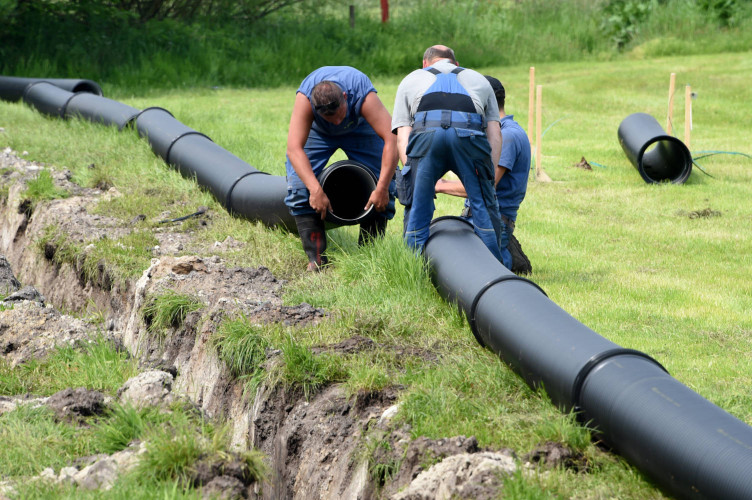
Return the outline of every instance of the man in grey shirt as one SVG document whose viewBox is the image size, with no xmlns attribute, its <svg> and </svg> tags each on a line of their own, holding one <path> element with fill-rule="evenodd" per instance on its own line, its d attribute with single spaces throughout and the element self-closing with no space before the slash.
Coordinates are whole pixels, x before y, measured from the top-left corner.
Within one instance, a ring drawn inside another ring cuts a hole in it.
<svg viewBox="0 0 752 500">
<path fill-rule="evenodd" d="M 495 166 L 499 159 L 502 139 L 500 130 L 498 106 L 491 86 L 483 75 L 472 70 L 459 67 L 452 49 L 442 45 L 428 47 L 423 57 L 423 69 L 414 71 L 405 77 L 398 87 L 392 118 L 392 132 L 397 134 L 397 144 L 400 158 L 404 166 L 397 176 L 398 199 L 405 207 L 404 240 L 411 247 L 421 252 L 429 235 L 429 226 L 435 210 L 434 199 L 436 182 L 448 171 L 454 172 L 465 187 L 474 216 L 472 221 L 475 231 L 495 257 L 501 261 L 500 244 L 500 216 L 494 188 Z"/>
</svg>

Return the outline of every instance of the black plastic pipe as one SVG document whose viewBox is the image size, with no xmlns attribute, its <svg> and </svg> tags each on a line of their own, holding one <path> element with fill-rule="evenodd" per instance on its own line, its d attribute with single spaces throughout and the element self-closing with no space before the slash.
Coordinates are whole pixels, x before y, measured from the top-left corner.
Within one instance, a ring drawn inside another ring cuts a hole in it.
<svg viewBox="0 0 752 500">
<path fill-rule="evenodd" d="M 573 410 L 618 452 L 671 493 L 684 498 L 752 499 L 752 428 L 673 379 L 658 362 L 643 353 L 621 347 L 595 333 L 553 303 L 535 282 L 514 275 L 494 259 L 467 221 L 454 217 L 434 219 L 425 251 L 436 287 L 448 301 L 456 303 L 468 318 L 477 341 L 501 357 L 533 387 L 544 387 L 554 404 L 565 410 Z M 166 110 L 140 114 L 140 133 L 148 137 L 155 153 L 212 191 L 229 211 L 274 226 L 284 221 L 294 230 L 294 222 L 282 200 L 286 191 L 286 179 L 260 172 L 223 150 L 203 135 L 179 123 Z M 41 85 L 24 101 L 53 116 L 62 116 L 70 97 Z M 361 172 L 342 174 L 336 169 L 320 177 L 322 185 L 331 199 L 337 200 L 338 191 L 352 182 L 367 182 Z M 357 200 L 341 219 L 355 223 L 366 200 Z M 342 181 L 329 183 L 342 175 Z M 635 140 L 636 132 L 626 135 Z"/>
<path fill-rule="evenodd" d="M 116 101 L 94 94 L 86 92 L 78 92 L 68 102 L 65 111 L 65 118 L 76 117 L 109 126 L 116 126 L 121 130 L 132 122 L 139 113 L 140 110 Z"/>
<path fill-rule="evenodd" d="M 47 115 L 59 118 L 64 118 L 66 109 L 68 103 L 75 94 L 60 88 L 50 83 L 43 81 L 38 81 L 27 86 L 23 94 L 23 100 L 26 104 L 36 108 L 40 112 Z"/>
<path fill-rule="evenodd" d="M 0 99 L 8 101 L 17 101 L 21 99 L 27 86 L 42 81 L 47 82 L 69 92 L 85 92 L 98 95 L 102 95 L 101 87 L 94 81 L 82 79 L 55 79 L 27 78 L 20 77 L 0 76 Z"/>
<path fill-rule="evenodd" d="M 621 147 L 632 164 L 638 171 L 645 182 L 650 183 L 658 183 L 668 181 L 677 184 L 684 183 L 690 176 L 693 164 L 690 152 L 684 143 L 675 137 L 668 135 L 651 115 L 643 113 L 635 113 L 626 117 L 621 123 L 618 129 L 618 136 Z"/>
<path fill-rule="evenodd" d="M 673 379 L 658 362 L 641 352 L 621 347 L 595 333 L 552 302 L 535 283 L 512 274 L 495 259 L 464 219 L 444 216 L 431 222 L 431 234 L 425 246 L 425 255 L 431 266 L 432 278 L 442 296 L 454 303 L 466 314 L 476 339 L 506 362 L 533 387 L 543 387 L 553 402 L 564 410 L 573 410 L 612 447 L 671 493 L 683 498 L 752 499 L 752 428 Z"/>
</svg>

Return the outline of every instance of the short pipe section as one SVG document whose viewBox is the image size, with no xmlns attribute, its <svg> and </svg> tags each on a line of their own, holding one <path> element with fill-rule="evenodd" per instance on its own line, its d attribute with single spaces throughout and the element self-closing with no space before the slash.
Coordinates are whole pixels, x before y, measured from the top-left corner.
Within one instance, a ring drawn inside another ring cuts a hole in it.
<svg viewBox="0 0 752 500">
<path fill-rule="evenodd" d="M 65 110 L 65 118 L 76 117 L 109 126 L 117 126 L 120 131 L 125 127 L 132 124 L 132 122 L 141 111 L 125 104 L 95 94 L 87 93 L 77 93 L 70 99 Z"/>
<path fill-rule="evenodd" d="M 36 109 L 41 113 L 50 116 L 58 118 L 65 118 L 68 103 L 76 94 L 60 88 L 46 81 L 39 81 L 29 84 L 23 93 L 23 102 L 28 105 Z"/>
<path fill-rule="evenodd" d="M 199 135 L 205 137 L 210 140 L 207 136 L 185 125 L 176 119 L 168 110 L 158 107 L 152 107 L 141 111 L 135 119 L 136 127 L 140 136 L 145 137 L 149 143 L 153 151 L 167 163 L 172 165 L 171 151 L 176 142 L 187 135 Z"/>
<path fill-rule="evenodd" d="M 326 221 L 334 226 L 353 225 L 362 222 L 372 212 L 373 206 L 368 209 L 364 208 L 377 184 L 377 178 L 366 166 L 358 162 L 350 160 L 343 160 L 334 163 L 326 168 L 319 174 L 318 179 L 331 204 L 331 210 L 327 213 Z"/>
<path fill-rule="evenodd" d="M 693 164 L 690 152 L 684 143 L 675 137 L 668 135 L 651 115 L 644 113 L 635 113 L 626 117 L 621 123 L 618 129 L 618 136 L 620 144 L 628 159 L 637 170 L 645 182 L 650 183 L 670 182 L 677 184 L 684 183 L 690 176 Z"/>
<path fill-rule="evenodd" d="M 0 76 L 0 99 L 8 101 L 17 101 L 22 99 L 26 88 L 31 84 L 44 81 L 64 90 L 75 93 L 84 92 L 99 95 L 103 95 L 101 87 L 95 82 L 91 80 L 81 79 L 58 79 L 13 77 L 7 76 Z"/>
</svg>

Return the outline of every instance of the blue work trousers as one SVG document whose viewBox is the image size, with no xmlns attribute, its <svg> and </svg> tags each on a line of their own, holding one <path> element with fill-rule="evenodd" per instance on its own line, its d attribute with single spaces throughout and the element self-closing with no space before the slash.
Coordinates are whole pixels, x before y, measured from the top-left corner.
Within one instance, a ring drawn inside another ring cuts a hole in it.
<svg viewBox="0 0 752 500">
<path fill-rule="evenodd" d="M 406 222 L 404 238 L 409 246 L 421 252 L 429 235 L 429 226 L 435 210 L 434 200 L 436 183 L 446 172 L 451 171 L 457 175 L 466 189 L 473 216 L 472 222 L 476 233 L 496 258 L 501 261 L 500 244 L 500 215 L 494 189 L 494 172 L 490 145 L 484 132 L 470 129 L 433 127 L 413 131 L 409 138 L 407 149 L 408 164 L 402 169 L 398 189 L 400 199 L 405 205 L 405 218 Z"/>
<path fill-rule="evenodd" d="M 328 161 L 337 149 L 342 149 L 349 159 L 363 164 L 379 179 L 384 142 L 366 121 L 364 121 L 352 131 L 339 135 L 331 135 L 323 134 L 312 128 L 307 139 L 304 150 L 311 164 L 314 174 L 318 177 L 324 169 Z M 316 213 L 309 204 L 310 193 L 295 171 L 288 157 L 286 167 L 288 194 L 284 201 L 293 216 L 310 214 Z M 394 181 L 392 180 L 389 189 L 389 202 L 384 212 L 373 211 L 374 215 L 390 219 L 394 218 L 395 210 L 394 194 L 395 192 Z"/>
</svg>

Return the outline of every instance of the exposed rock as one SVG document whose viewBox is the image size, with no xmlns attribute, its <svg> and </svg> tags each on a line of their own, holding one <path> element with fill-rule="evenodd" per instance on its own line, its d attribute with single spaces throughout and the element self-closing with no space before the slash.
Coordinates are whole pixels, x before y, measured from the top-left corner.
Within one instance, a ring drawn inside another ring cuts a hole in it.
<svg viewBox="0 0 752 500">
<path fill-rule="evenodd" d="M 137 408 L 141 408 L 149 406 L 167 406 L 173 401 L 172 388 L 174 379 L 173 375 L 164 371 L 154 370 L 150 370 L 142 373 L 128 380 L 118 391 L 118 396 L 121 402 L 130 404 Z"/>
<path fill-rule="evenodd" d="M 21 283 L 17 280 L 12 271 L 10 264 L 4 255 L 0 255 L 0 298 L 6 296 L 15 292 L 21 288 Z"/>
<path fill-rule="evenodd" d="M 82 188 L 70 182 L 70 173 L 62 169 L 51 171 L 57 185 L 71 192 L 71 197 L 33 205 L 23 198 L 23 181 L 37 175 L 41 167 L 26 161 L 6 150 L 0 158 L 0 167 L 12 166 L 0 181 L 10 185 L 0 218 L 0 253 L 4 253 L 22 280 L 44 293 L 49 303 L 78 312 L 92 305 L 107 314 L 104 332 L 32 299 L 9 303 L 0 313 L 0 354 L 13 365 L 44 356 L 56 346 L 86 342 L 100 334 L 116 340 L 150 370 L 130 380 L 117 392 L 122 401 L 138 406 L 167 404 L 173 397 L 187 397 L 206 417 L 222 419 L 231 425 L 232 448 L 222 453 L 226 460 L 201 459 L 186 479 L 201 487 L 204 497 L 285 499 L 334 498 L 386 498 L 402 488 L 412 491 L 416 477 L 424 477 L 426 491 L 449 492 L 482 498 L 487 482 L 476 438 L 410 439 L 410 428 L 391 428 L 400 387 L 349 395 L 342 385 L 330 385 L 305 398 L 301 392 L 269 379 L 249 398 L 244 381 L 233 377 L 210 344 L 210 338 L 225 318 L 241 317 L 256 325 L 273 322 L 294 327 L 315 325 L 326 318 L 327 312 L 307 304 L 282 305 L 283 282 L 265 268 L 228 267 L 218 255 L 203 256 L 189 233 L 174 231 L 180 225 L 165 224 L 154 231 L 160 243 L 153 250 L 154 259 L 139 279 L 123 284 L 87 277 L 72 264 L 57 264 L 54 244 L 41 251 L 33 244 L 47 227 L 54 226 L 83 248 L 99 237 L 115 239 L 133 230 L 133 224 L 96 214 L 97 202 L 121 195 L 114 187 L 107 190 Z M 74 484 L 87 489 L 108 489 L 122 472 L 134 466 L 147 444 L 136 444 L 114 455 L 85 457 L 61 469 L 57 475 L 52 469 L 41 474 L 51 480 Z M 195 297 L 203 304 L 200 309 L 158 335 L 149 331 L 141 311 L 149 298 L 169 290 Z M 78 419 L 102 411 L 108 402 L 91 391 L 67 389 L 48 399 L 0 398 L 0 412 L 20 404 L 51 404 L 62 418 Z M 367 336 L 355 335 L 336 344 L 317 346 L 313 352 L 346 355 L 377 349 L 387 350 L 400 359 L 415 357 L 430 361 L 438 358 L 434 350 L 394 345 L 378 345 Z M 373 431 L 389 443 L 395 455 L 378 455 L 374 458 L 397 465 L 387 485 L 376 484 L 363 457 L 363 444 Z M 246 464 L 234 453 L 255 447 L 263 451 L 272 474 L 262 487 L 253 482 Z M 430 478 L 424 469 L 437 462 L 430 471 L 443 464 L 447 476 L 456 475 L 454 482 Z M 213 250 L 231 250 L 243 245 L 228 237 Z M 279 361 L 278 351 L 269 350 L 269 366 Z M 211 213 L 205 212 L 200 222 L 211 223 Z"/>
<path fill-rule="evenodd" d="M 97 329 L 82 320 L 65 315 L 50 307 L 43 306 L 40 302 L 32 301 L 22 301 L 14 303 L 12 308 L 0 308 L 0 354 L 13 366 L 23 363 L 31 359 L 37 359 L 45 357 L 49 351 L 57 347 L 67 345 L 73 345 L 79 342 L 90 342 L 97 334 Z"/>
<path fill-rule="evenodd" d="M 24 287 L 12 293 L 5 298 L 4 302 L 34 301 L 38 302 L 44 306 L 45 300 L 44 296 L 37 291 L 33 286 L 24 286 Z"/>
<path fill-rule="evenodd" d="M 500 499 L 503 486 L 503 478 L 512 474 L 517 470 L 516 461 L 512 453 L 481 452 L 472 454 L 466 453 L 449 456 L 418 475 L 405 490 L 391 496 L 391 500 L 448 500 L 456 498 L 482 500 Z"/>
</svg>

